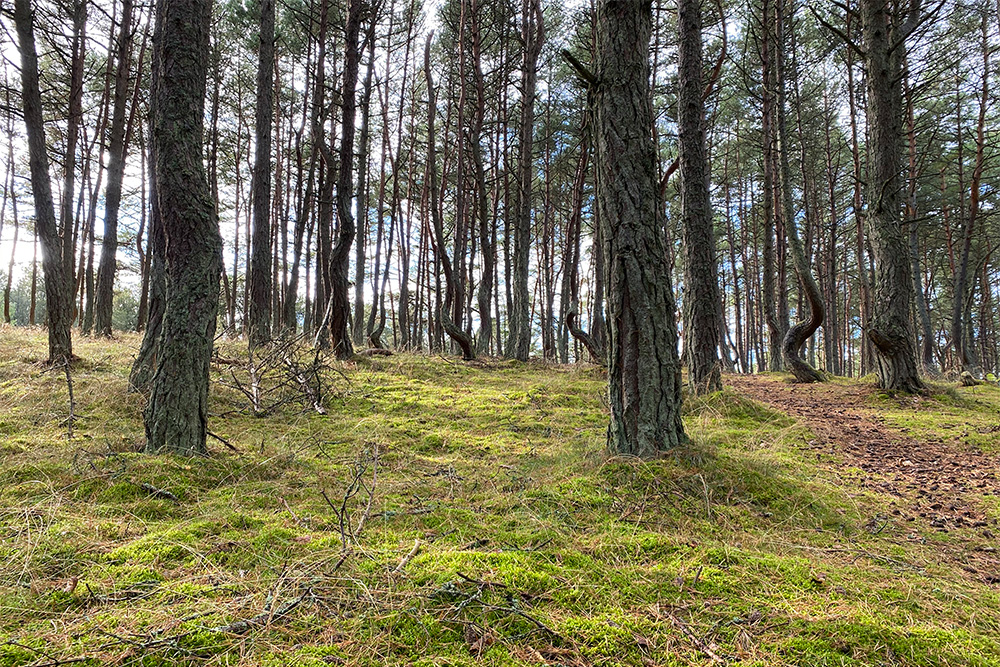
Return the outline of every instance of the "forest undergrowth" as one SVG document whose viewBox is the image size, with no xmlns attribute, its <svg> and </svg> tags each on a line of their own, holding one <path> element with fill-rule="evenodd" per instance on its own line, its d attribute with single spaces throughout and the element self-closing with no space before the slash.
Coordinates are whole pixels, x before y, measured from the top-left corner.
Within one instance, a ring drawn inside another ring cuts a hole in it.
<svg viewBox="0 0 1000 667">
<path fill-rule="evenodd" d="M 290 345 L 259 353 L 251 364 L 241 343 L 222 341 L 213 368 L 209 459 L 143 455 L 142 396 L 128 392 L 128 373 L 139 338 L 78 339 L 73 369 L 47 368 L 44 331 L 0 326 L 0 666 L 85 665 L 792 665 L 1000 665 L 1000 482 L 1000 387 L 938 388 L 923 398 L 882 395 L 866 380 L 836 380 L 823 386 L 792 385 L 788 376 L 724 377 L 727 390 L 684 404 L 690 445 L 657 461 L 609 459 L 604 452 L 604 380 L 601 369 L 420 355 L 360 356 L 348 363 L 330 362 Z"/>
</svg>

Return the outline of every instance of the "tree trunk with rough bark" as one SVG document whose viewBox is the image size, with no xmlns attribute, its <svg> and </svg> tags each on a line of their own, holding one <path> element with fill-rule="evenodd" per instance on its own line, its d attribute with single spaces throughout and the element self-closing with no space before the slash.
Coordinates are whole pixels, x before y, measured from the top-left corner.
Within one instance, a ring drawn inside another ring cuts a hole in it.
<svg viewBox="0 0 1000 667">
<path fill-rule="evenodd" d="M 216 212 L 203 162 L 203 126 L 210 30 L 211 0 L 159 0 L 157 7 L 158 34 L 154 58 L 158 61 L 159 75 L 156 88 L 153 124 L 158 202 L 165 241 L 166 279 L 165 309 L 158 353 L 158 361 L 145 414 L 146 451 L 196 455 L 206 455 L 209 373 L 219 302 L 222 244 Z"/>
<path fill-rule="evenodd" d="M 123 0 L 121 23 L 117 46 L 117 61 L 109 149 L 108 180 L 105 198 L 105 224 L 96 284 L 95 331 L 98 336 L 110 336 L 112 332 L 113 292 L 116 267 L 118 217 L 122 193 L 122 182 L 125 164 L 126 136 L 126 105 L 129 79 L 133 0 Z"/>
<path fill-rule="evenodd" d="M 918 375 L 910 317 L 912 302 L 912 285 L 908 250 L 901 223 L 902 111 L 902 79 L 901 70 L 907 26 L 898 26 L 894 10 L 882 0 L 863 0 L 860 5 L 863 27 L 865 63 L 867 79 L 867 114 L 869 141 L 867 224 L 876 270 L 872 318 L 866 333 L 874 347 L 877 384 L 882 389 L 914 393 L 925 389 Z M 916 14 L 911 14 L 906 23 L 916 22 Z"/>
<path fill-rule="evenodd" d="M 47 309 L 49 364 L 67 363 L 73 358 L 71 334 L 72 313 L 73 307 L 69 276 L 72 271 L 65 261 L 63 244 L 57 225 L 51 186 L 38 69 L 38 62 L 34 37 L 33 14 L 30 0 L 15 0 L 14 15 L 21 57 L 22 100 L 28 145 L 30 174 L 34 202 L 36 235 L 40 238 L 42 247 L 42 262 L 45 286 Z"/>
<path fill-rule="evenodd" d="M 683 243 L 685 256 L 683 309 L 684 331 L 684 356 L 689 375 L 688 383 L 695 395 L 721 390 L 720 339 L 720 296 L 718 284 L 716 249 L 708 181 L 709 177 L 705 143 L 702 65 L 701 0 L 678 0 L 679 62 L 678 114 L 679 162 Z"/>
<path fill-rule="evenodd" d="M 792 194 L 792 187 L 788 135 L 785 110 L 787 70 L 784 57 L 785 45 L 784 35 L 785 15 L 783 0 L 775 0 L 773 21 L 775 41 L 774 64 L 776 79 L 775 122 L 780 198 L 789 246 L 799 282 L 809 305 L 809 317 L 790 327 L 782 340 L 782 357 L 788 369 L 800 383 L 823 382 L 826 378 L 801 357 L 802 349 L 824 321 L 825 309 L 820 289 L 814 277 L 799 234 Z"/>
<path fill-rule="evenodd" d="M 271 202 L 271 136 L 273 112 L 273 98 L 275 10 L 274 0 L 261 0 L 260 5 L 258 58 L 255 121 L 255 156 L 252 181 L 252 213 L 253 217 L 252 248 L 249 268 L 248 341 L 251 348 L 268 342 L 271 338 L 272 303 L 271 230 L 270 218 Z"/>
<path fill-rule="evenodd" d="M 608 299 L 608 370 L 611 417 L 606 445 L 613 454 L 650 457 L 686 442 L 681 419 L 681 372 L 677 349 L 677 331 L 663 229 L 664 221 L 659 193 L 656 151 L 652 136 L 653 117 L 650 96 L 650 68 L 648 51 L 652 27 L 652 5 L 624 0 L 603 0 L 598 7 L 597 36 L 598 84 L 595 101 L 597 204 L 605 250 Z"/>
<path fill-rule="evenodd" d="M 360 61 L 360 48 L 359 41 L 362 15 L 364 7 L 362 0 L 350 0 L 346 22 L 343 82 L 341 93 L 342 103 L 341 129 L 337 180 L 336 204 L 339 227 L 336 243 L 331 252 L 329 264 L 330 285 L 328 301 L 330 344 L 337 359 L 346 359 L 353 356 L 353 347 L 349 328 L 351 305 L 349 297 L 348 268 L 349 253 L 355 237 L 356 226 L 352 211 L 355 125 L 357 100 L 356 95 Z"/>
<path fill-rule="evenodd" d="M 523 0 L 521 37 L 524 49 L 521 73 L 521 109 L 519 123 L 519 159 L 517 169 L 518 178 L 514 211 L 513 244 L 512 309 L 509 316 L 510 334 L 506 352 L 509 357 L 525 362 L 529 358 L 531 343 L 531 328 L 530 296 L 528 284 L 531 236 L 531 199 L 533 176 L 533 152 L 534 108 L 537 79 L 537 64 L 544 39 L 544 26 L 540 0 Z"/>
</svg>

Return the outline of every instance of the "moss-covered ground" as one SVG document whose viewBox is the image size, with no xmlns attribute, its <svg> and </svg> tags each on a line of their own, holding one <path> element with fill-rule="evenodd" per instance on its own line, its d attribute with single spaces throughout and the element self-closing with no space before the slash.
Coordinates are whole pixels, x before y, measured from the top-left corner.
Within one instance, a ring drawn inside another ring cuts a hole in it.
<svg viewBox="0 0 1000 667">
<path fill-rule="evenodd" d="M 730 390 L 685 404 L 689 446 L 657 461 L 609 459 L 603 451 L 606 414 L 600 369 L 500 362 L 468 364 L 438 356 L 398 355 L 330 365 L 322 374 L 324 416 L 298 400 L 254 413 L 235 383 L 249 383 L 239 343 L 222 343 L 212 391 L 211 457 L 191 459 L 142 455 L 142 396 L 127 391 L 127 375 L 138 337 L 77 341 L 72 422 L 65 372 L 44 367 L 45 332 L 0 327 L 0 666 L 76 664 L 83 665 L 723 665 L 1000 665 L 1000 589 L 941 556 L 948 538 L 919 523 L 895 523 L 884 511 L 894 499 L 845 485 L 835 456 L 816 454 L 808 425 Z M 875 396 L 886 424 L 913 437 L 946 441 L 956 430 L 976 435 L 976 446 L 995 452 L 1000 389 L 984 386 L 953 391 L 915 403 Z"/>
</svg>

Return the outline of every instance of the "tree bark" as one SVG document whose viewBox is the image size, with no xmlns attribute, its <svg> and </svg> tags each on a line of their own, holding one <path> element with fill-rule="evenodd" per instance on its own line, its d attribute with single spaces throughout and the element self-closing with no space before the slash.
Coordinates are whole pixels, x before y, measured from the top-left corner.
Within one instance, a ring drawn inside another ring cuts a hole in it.
<svg viewBox="0 0 1000 667">
<path fill-rule="evenodd" d="M 117 58 L 109 150 L 108 180 L 105 198 L 105 221 L 99 266 L 97 275 L 95 317 L 95 330 L 98 336 L 110 336 L 112 332 L 113 292 L 116 269 L 116 258 L 118 243 L 118 218 L 122 193 L 122 181 L 124 173 L 126 144 L 126 107 L 132 38 L 132 18 L 133 0 L 123 0 L 121 23 L 117 47 Z"/>
<path fill-rule="evenodd" d="M 368 236 L 368 165 L 370 126 L 370 114 L 372 83 L 375 59 L 374 55 L 375 43 L 374 35 L 370 35 L 369 58 L 362 89 L 361 129 L 360 144 L 358 153 L 359 163 L 357 194 L 357 207 L 360 215 L 355 246 L 354 308 L 352 336 L 354 344 L 359 346 L 364 343 L 365 326 L 364 303 L 365 255 Z M 384 128 L 382 145 L 383 151 L 381 158 L 385 162 L 385 150 L 388 140 L 388 129 Z M 380 190 L 384 193 L 384 178 L 380 183 Z M 377 281 L 377 269 L 373 282 Z M 390 33 L 393 24 L 390 18 Z M 385 170 L 384 164 L 381 169 L 383 175 Z"/>
<path fill-rule="evenodd" d="M 650 95 L 650 68 L 648 52 L 652 26 L 652 4 L 621 0 L 603 0 L 598 7 L 597 35 L 598 85 L 596 92 L 596 128 L 597 202 L 606 259 L 605 276 L 608 290 L 609 386 L 610 421 L 607 445 L 612 454 L 651 457 L 686 441 L 680 414 L 681 376 L 677 348 L 677 333 L 663 229 L 664 219 L 658 190 L 657 157 L 652 135 L 653 116 Z"/>
<path fill-rule="evenodd" d="M 509 316 L 510 336 L 507 348 L 507 356 L 522 361 L 528 360 L 531 344 L 530 296 L 528 282 L 531 236 L 531 200 L 533 173 L 534 102 L 537 80 L 537 64 L 544 38 L 544 26 L 540 0 L 523 0 L 521 37 L 524 49 L 521 71 L 521 109 L 519 123 L 519 154 L 516 199 L 514 208 L 513 243 L 512 309 Z"/>
<path fill-rule="evenodd" d="M 159 0 L 157 4 L 158 34 L 154 57 L 158 63 L 159 75 L 156 87 L 153 123 L 158 201 L 166 248 L 166 300 L 158 362 L 145 415 L 146 451 L 196 455 L 206 455 L 209 375 L 219 301 L 222 246 L 216 212 L 203 162 L 203 125 L 209 45 L 211 0 Z"/>
<path fill-rule="evenodd" d="M 882 389 L 911 393 L 920 392 L 924 388 L 918 374 L 910 322 L 912 302 L 912 285 L 907 244 L 902 231 L 900 202 L 902 155 L 900 138 L 902 134 L 902 64 L 906 27 L 898 26 L 893 10 L 881 0 L 863 0 L 860 4 L 863 26 L 867 83 L 867 116 L 870 140 L 869 149 L 867 226 L 876 268 L 872 319 L 867 334 L 874 347 L 877 384 Z M 919 3 L 913 3 L 918 12 Z"/>
<path fill-rule="evenodd" d="M 721 390 L 720 341 L 720 296 L 718 282 L 716 248 L 708 181 L 709 177 L 705 146 L 704 111 L 702 76 L 701 0 L 678 0 L 679 62 L 678 115 L 681 191 L 681 209 L 684 251 L 684 355 L 689 375 L 688 382 L 694 394 L 701 394 Z"/>
<path fill-rule="evenodd" d="M 129 380 L 130 391 L 148 392 L 158 364 L 159 341 L 162 330 L 166 292 L 166 255 L 165 241 L 157 193 L 157 179 L 155 171 L 155 142 L 151 141 L 148 160 L 149 210 L 147 252 L 148 256 L 146 274 L 144 278 L 147 306 L 143 340 L 131 370 Z M 156 89 L 158 77 L 158 66 L 154 58 L 151 74 L 151 91 Z M 149 131 L 152 140 L 152 117 L 155 113 L 155 100 L 151 100 Z"/>
<path fill-rule="evenodd" d="M 360 60 L 360 48 L 359 41 L 363 4 L 363 0 L 350 0 L 347 17 L 345 40 L 345 55 L 343 75 L 341 128 L 336 199 L 336 203 L 339 226 L 337 242 L 332 250 L 329 263 L 330 281 L 328 301 L 330 344 L 337 359 L 348 359 L 354 354 L 349 328 L 351 309 L 348 291 L 348 262 L 350 249 L 355 237 L 355 221 L 351 208 L 354 189 L 353 182 L 356 93 Z"/>
<path fill-rule="evenodd" d="M 435 142 L 436 93 L 431 73 L 430 60 L 430 52 L 433 33 L 428 35 L 425 48 L 424 71 L 428 90 L 427 161 L 429 176 L 429 204 L 435 255 L 438 259 L 445 279 L 444 302 L 436 308 L 436 313 L 445 331 L 459 346 L 462 350 L 464 360 L 472 360 L 476 358 L 472 340 L 452 320 L 448 312 L 452 306 L 455 298 L 455 281 L 462 279 L 455 275 L 445 244 L 443 224 L 438 198 L 438 179 Z"/>
<path fill-rule="evenodd" d="M 272 303 L 271 228 L 270 220 L 271 200 L 271 158 L 274 76 L 274 52 L 275 8 L 274 0 L 260 0 L 259 35 L 255 121 L 255 157 L 253 169 L 252 199 L 253 215 L 252 250 L 249 268 L 250 294 L 249 305 L 248 342 L 251 349 L 271 340 Z"/>
<path fill-rule="evenodd" d="M 978 372 L 970 328 L 965 328 L 965 320 L 969 318 L 970 313 L 967 303 L 969 299 L 969 268 L 972 240 L 980 206 L 980 190 L 984 166 L 986 141 L 985 136 L 986 111 L 989 103 L 989 48 L 986 18 L 985 12 L 981 18 L 983 66 L 981 84 L 981 93 L 977 125 L 975 162 L 970 187 L 969 210 L 963 224 L 961 252 L 954 283 L 951 325 L 952 344 L 954 348 L 959 371 L 969 371 L 974 377 Z"/>
<path fill-rule="evenodd" d="M 781 201 L 790 251 L 799 281 L 809 305 L 809 317 L 790 327 L 784 337 L 782 344 L 782 357 L 787 367 L 799 382 L 807 383 L 824 381 L 825 377 L 802 358 L 801 352 L 807 341 L 812 337 L 824 320 L 825 308 L 819 287 L 813 275 L 799 234 L 792 194 L 788 135 L 785 110 L 787 70 L 784 57 L 785 45 L 784 34 L 785 14 L 783 0 L 775 0 L 773 26 L 775 30 L 774 67 L 777 80 L 775 107 L 775 118 Z"/>
<path fill-rule="evenodd" d="M 15 0 L 14 15 L 21 57 L 22 100 L 28 145 L 30 174 L 34 201 L 36 235 L 40 238 L 42 247 L 42 263 L 46 294 L 48 333 L 48 363 L 53 364 L 68 363 L 73 357 L 71 335 L 72 312 L 73 308 L 69 277 L 72 272 L 65 262 L 64 249 L 57 225 L 51 187 L 38 69 L 38 62 L 34 37 L 33 14 L 30 0 Z"/>
</svg>

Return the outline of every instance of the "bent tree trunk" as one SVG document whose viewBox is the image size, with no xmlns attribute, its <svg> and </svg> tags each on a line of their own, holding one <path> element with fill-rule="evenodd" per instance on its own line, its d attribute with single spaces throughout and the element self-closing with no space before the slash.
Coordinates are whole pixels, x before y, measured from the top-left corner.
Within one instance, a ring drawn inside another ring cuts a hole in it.
<svg viewBox="0 0 1000 667">
<path fill-rule="evenodd" d="M 915 393 L 925 389 L 918 373 L 910 321 L 912 290 L 908 249 L 901 225 L 900 178 L 902 159 L 902 87 L 901 66 L 904 48 L 900 35 L 905 38 L 909 26 L 896 26 L 895 10 L 881 0 L 864 0 L 860 5 L 865 46 L 865 62 L 868 85 L 868 123 L 870 136 L 867 223 L 876 269 L 872 318 L 867 333 L 874 346 L 877 384 L 882 389 Z M 907 24 L 917 22 L 915 14 L 907 20 Z"/>
<path fill-rule="evenodd" d="M 363 4 L 361 0 L 350 0 L 345 35 L 346 40 L 342 95 L 342 120 L 336 200 L 339 229 L 337 242 L 332 251 L 330 260 L 329 329 L 331 346 L 337 359 L 347 359 L 354 355 L 349 326 L 351 307 L 349 296 L 348 269 L 349 252 L 355 237 L 356 225 L 351 209 L 352 204 L 356 102 L 356 90 L 359 71 L 360 57 L 359 39 Z"/>
<path fill-rule="evenodd" d="M 806 343 L 824 321 L 825 309 L 819 287 L 810 269 L 801 241 L 798 236 L 797 227 L 793 220 L 788 227 L 789 246 L 791 250 L 796 271 L 810 308 L 809 318 L 790 327 L 782 342 L 782 354 L 786 365 L 797 381 L 805 383 L 826 381 L 824 375 L 814 368 L 802 358 L 801 352 Z"/>
<path fill-rule="evenodd" d="M 596 93 L 596 128 L 597 202 L 606 259 L 605 275 L 608 292 L 608 370 L 611 417 L 606 446 L 614 454 L 650 457 L 686 441 L 681 420 L 681 376 L 677 348 L 677 335 L 658 188 L 657 159 L 653 139 L 648 50 L 652 26 L 652 9 L 649 3 L 604 0 L 599 4 L 597 30 L 598 87 Z"/>
<path fill-rule="evenodd" d="M 36 232 L 41 241 L 43 254 L 42 261 L 46 295 L 49 351 L 48 362 L 54 365 L 72 360 L 71 326 L 73 305 L 62 242 L 57 227 L 51 186 L 38 71 L 38 62 L 34 38 L 33 15 L 30 0 L 16 0 L 14 14 L 21 56 L 22 100 L 28 144 L 31 181 L 34 200 Z"/>
<path fill-rule="evenodd" d="M 157 10 L 160 38 L 156 46 L 159 77 L 155 95 L 153 134 L 159 208 L 166 244 L 166 297 L 158 364 L 145 414 L 146 451 L 194 455 L 207 453 L 206 441 L 209 368 L 216 326 L 222 264 L 222 243 L 211 193 L 203 163 L 203 116 L 209 45 L 211 0 L 159 0 Z"/>
<path fill-rule="evenodd" d="M 825 315 L 825 308 L 819 287 L 813 275 L 799 234 L 793 202 L 788 138 L 785 109 L 787 71 L 784 56 L 784 35 L 785 13 L 783 0 L 777 0 L 774 4 L 774 22 L 775 34 L 774 65 L 777 78 L 775 110 L 775 119 L 777 138 L 777 155 L 779 162 L 779 181 L 783 214 L 788 242 L 796 272 L 810 308 L 809 318 L 790 327 L 782 340 L 782 356 L 788 369 L 800 383 L 823 382 L 826 378 L 802 358 L 801 352 L 805 344 L 823 322 Z"/>
<path fill-rule="evenodd" d="M 433 32 L 428 35 L 425 47 L 424 70 L 428 92 L 427 149 L 427 160 L 430 184 L 430 204 L 434 241 L 434 251 L 439 259 L 445 279 L 445 297 L 438 311 L 438 316 L 444 330 L 462 350 L 464 360 L 472 360 L 476 358 L 472 339 L 452 321 L 449 315 L 454 299 L 456 278 L 445 244 L 443 223 L 438 205 L 438 182 L 435 141 L 436 92 L 431 74 L 430 54 Z"/>
</svg>

